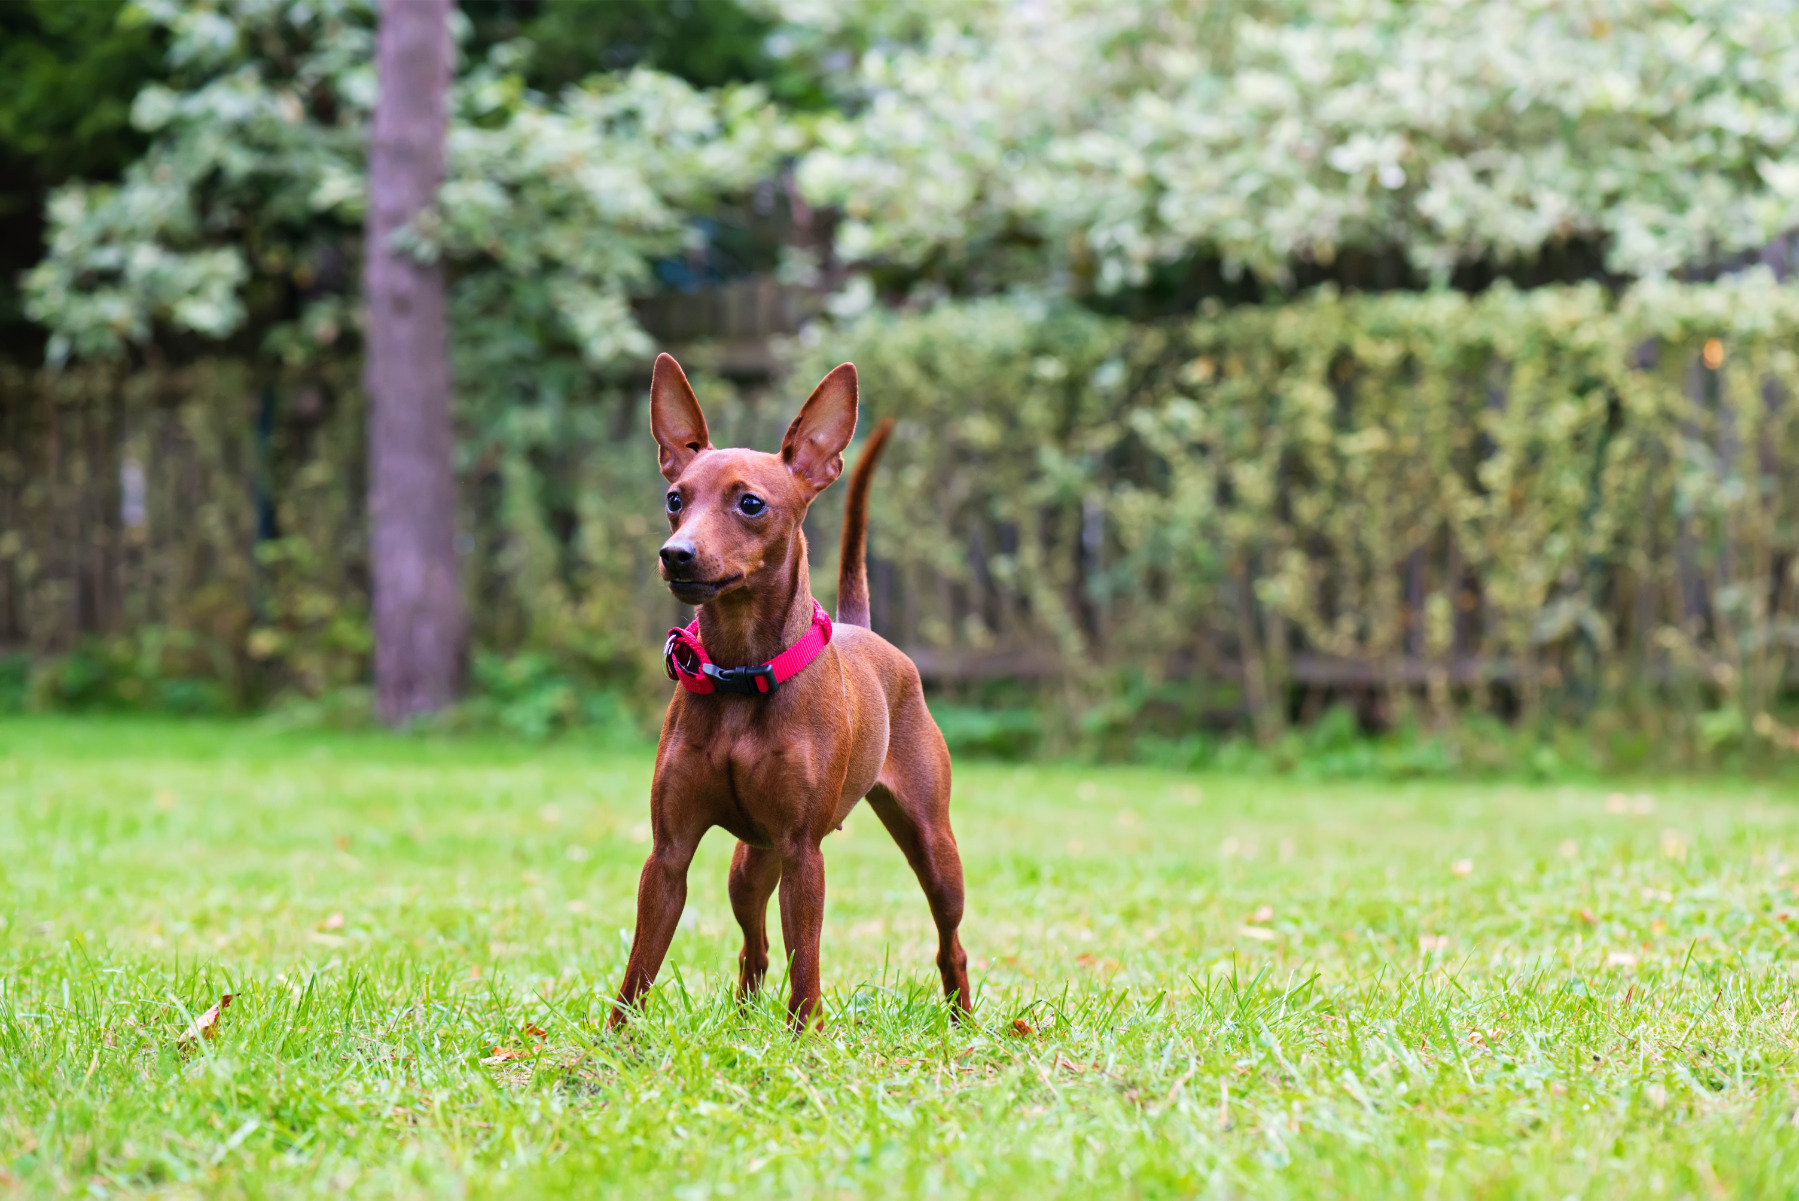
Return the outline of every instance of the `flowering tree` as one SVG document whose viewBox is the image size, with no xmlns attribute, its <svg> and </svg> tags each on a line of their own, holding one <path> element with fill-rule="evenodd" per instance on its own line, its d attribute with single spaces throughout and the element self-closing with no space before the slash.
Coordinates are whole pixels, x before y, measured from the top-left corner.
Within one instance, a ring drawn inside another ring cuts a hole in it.
<svg viewBox="0 0 1799 1201">
<path fill-rule="evenodd" d="M 922 44 L 879 48 L 861 59 L 859 110 L 827 125 L 801 176 L 810 198 L 844 207 L 841 251 L 851 259 L 896 266 L 973 290 L 1024 284 L 1103 294 L 1142 283 L 1155 270 L 1199 256 L 1278 287 L 1349 254 L 1394 254 L 1419 281 L 1445 282 L 1467 264 L 1515 265 L 1585 243 L 1615 275 L 1650 276 L 1721 262 L 1799 226 L 1799 8 L 1741 0 L 1602 0 L 1416 5 L 1380 0 L 1045 0 L 1025 5 L 994 0 L 937 27 Z"/>
<path fill-rule="evenodd" d="M 50 252 L 27 282 L 29 312 L 51 329 L 50 358 L 115 353 L 170 333 L 255 338 L 253 345 L 291 363 L 336 350 L 357 313 L 355 275 L 365 211 L 367 137 L 375 97 L 373 5 L 367 0 L 278 5 L 251 0 L 138 0 L 139 15 L 166 28 L 176 83 L 145 88 L 133 105 L 133 120 L 153 141 L 117 186 L 77 184 L 59 190 L 50 201 Z M 648 349 L 627 305 L 628 290 L 648 277 L 648 259 L 688 245 L 690 213 L 719 194 L 745 188 L 798 143 L 757 89 L 743 86 L 704 94 L 669 76 L 642 69 L 548 97 L 524 86 L 521 47 L 504 45 L 480 61 L 462 63 L 452 89 L 446 177 L 436 204 L 410 223 L 402 238 L 419 257 L 443 257 L 450 269 L 450 310 L 457 354 L 472 364 L 514 361 L 519 335 L 541 355 L 548 343 L 599 369 Z"/>
<path fill-rule="evenodd" d="M 1415 6 L 1380 0 L 1042 0 L 761 2 L 777 24 L 769 44 L 843 66 L 833 85 L 844 109 L 815 121 L 784 116 L 753 86 L 702 92 L 651 70 L 596 78 L 552 98 L 525 86 L 523 47 L 509 43 L 459 69 L 441 204 L 413 228 L 421 251 L 447 257 L 459 353 L 517 366 L 520 329 L 539 352 L 547 337 L 596 369 L 646 351 L 625 300 L 651 256 L 681 247 L 693 212 L 797 153 L 807 197 L 842 209 L 841 256 L 970 292 L 1026 285 L 1102 297 L 1200 259 L 1277 289 L 1313 278 L 1358 255 L 1397 263 L 1400 283 L 1448 282 L 1470 266 L 1500 273 L 1568 253 L 1614 276 L 1652 276 L 1728 262 L 1799 225 L 1799 9 L 1744 0 L 1599 0 Z M 53 359 L 148 342 L 157 326 L 219 337 L 254 328 L 284 357 L 316 353 L 348 326 L 354 289 L 333 284 L 363 222 L 362 152 L 373 93 L 370 0 L 275 6 L 250 0 L 138 0 L 138 10 L 168 31 L 176 86 L 145 89 L 132 116 L 155 143 L 118 188 L 68 187 L 51 201 L 52 252 L 29 281 L 30 311 L 51 328 Z"/>
</svg>

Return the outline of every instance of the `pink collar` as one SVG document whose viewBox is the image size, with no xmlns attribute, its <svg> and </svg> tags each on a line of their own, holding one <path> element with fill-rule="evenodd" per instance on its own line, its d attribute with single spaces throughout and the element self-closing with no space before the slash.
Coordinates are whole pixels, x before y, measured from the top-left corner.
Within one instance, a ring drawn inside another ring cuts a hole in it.
<svg viewBox="0 0 1799 1201">
<path fill-rule="evenodd" d="M 775 693 L 779 687 L 811 663 L 832 639 L 833 622 L 814 597 L 812 625 L 804 636 L 774 659 L 761 665 L 721 668 L 711 662 L 700 640 L 698 619 L 685 628 L 670 629 L 664 652 L 665 668 L 670 679 L 677 680 L 689 693 L 706 694 L 717 692 L 767 696 Z"/>
</svg>

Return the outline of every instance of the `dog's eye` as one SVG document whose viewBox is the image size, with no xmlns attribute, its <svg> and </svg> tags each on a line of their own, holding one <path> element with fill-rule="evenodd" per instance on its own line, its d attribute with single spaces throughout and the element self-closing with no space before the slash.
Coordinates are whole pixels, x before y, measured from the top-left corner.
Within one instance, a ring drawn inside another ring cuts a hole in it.
<svg viewBox="0 0 1799 1201">
<path fill-rule="evenodd" d="M 671 491 L 666 495 L 665 500 L 666 511 L 671 514 L 680 512 L 682 508 L 682 500 L 679 493 Z"/>
<path fill-rule="evenodd" d="M 748 516 L 757 516 L 765 510 L 765 502 L 759 497 L 752 494 L 747 494 L 740 498 L 738 505 L 741 512 Z"/>
</svg>

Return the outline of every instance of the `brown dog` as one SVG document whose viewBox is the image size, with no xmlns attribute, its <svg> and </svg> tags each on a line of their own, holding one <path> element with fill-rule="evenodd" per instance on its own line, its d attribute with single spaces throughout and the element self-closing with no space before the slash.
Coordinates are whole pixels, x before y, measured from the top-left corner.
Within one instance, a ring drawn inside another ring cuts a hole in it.
<svg viewBox="0 0 1799 1201">
<path fill-rule="evenodd" d="M 617 1027 L 656 978 L 685 905 L 687 868 L 704 833 L 718 825 L 738 839 L 727 883 L 732 908 L 744 935 L 738 991 L 743 998 L 757 991 L 768 968 L 767 903 L 779 886 L 781 927 L 790 969 L 789 1018 L 797 1030 L 822 1017 L 819 965 L 825 879 L 821 842 L 865 797 L 906 856 L 924 890 L 939 936 L 938 964 L 945 992 L 963 1012 L 970 1004 L 965 955 L 957 936 L 964 905 L 963 872 L 949 819 L 950 759 L 910 659 L 870 630 L 865 558 L 867 489 L 891 422 L 881 423 L 852 476 L 843 529 L 837 617 L 828 642 L 810 663 L 766 695 L 676 691 L 662 728 L 651 798 L 653 848 L 640 877 L 636 927 L 626 974 L 610 1024 Z M 814 497 L 838 478 L 857 419 L 857 376 L 850 363 L 834 368 L 815 389 L 785 434 L 780 455 L 711 446 L 703 413 L 681 368 L 665 353 L 654 364 L 650 421 L 669 489 L 664 500 L 673 533 L 660 550 L 662 576 L 679 601 L 698 606 L 698 636 L 712 664 L 765 665 L 807 637 L 815 622 L 802 521 Z"/>
</svg>

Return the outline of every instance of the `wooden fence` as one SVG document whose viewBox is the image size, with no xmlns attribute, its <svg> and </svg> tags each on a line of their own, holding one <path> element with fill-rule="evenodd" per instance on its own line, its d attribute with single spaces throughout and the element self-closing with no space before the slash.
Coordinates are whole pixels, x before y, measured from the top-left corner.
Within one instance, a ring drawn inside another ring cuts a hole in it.
<svg viewBox="0 0 1799 1201">
<path fill-rule="evenodd" d="M 877 628 L 908 649 L 937 688 L 1175 730 L 1246 719 L 1266 738 L 1342 699 L 1379 724 L 1408 706 L 1441 716 L 1464 709 L 1579 716 L 1606 707 L 1682 714 L 1680 731 L 1775 728 L 1790 705 L 1799 620 L 1799 304 L 1790 291 L 1719 285 L 1613 297 L 1592 288 L 1469 297 L 1329 297 L 1146 327 L 999 301 L 874 319 L 832 332 L 785 377 L 771 356 L 701 391 L 717 442 L 773 447 L 815 375 L 844 358 L 861 366 L 866 413 L 901 420 L 875 495 L 870 579 Z M 104 643 L 129 675 L 211 678 L 242 704 L 286 690 L 315 694 L 363 678 L 367 654 L 360 403 L 351 362 L 290 376 L 217 361 L 176 370 L 13 372 L 0 377 L 0 647 L 45 658 Z M 642 387 L 596 388 L 527 443 L 490 439 L 464 456 L 464 566 L 482 647 L 536 651 L 576 678 L 656 692 L 659 634 L 680 614 L 653 576 L 661 525 Z M 761 280 L 706 299 L 660 300 L 643 316 L 667 337 L 750 347 L 800 325 L 810 300 Z M 840 489 L 829 491 L 811 518 L 815 588 L 830 597 Z"/>
</svg>

